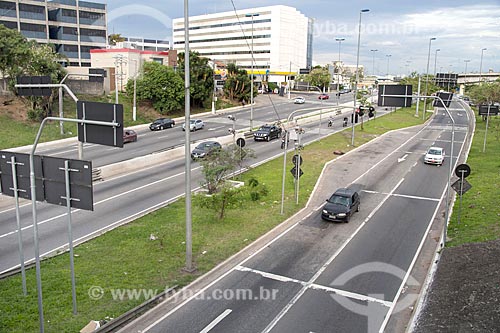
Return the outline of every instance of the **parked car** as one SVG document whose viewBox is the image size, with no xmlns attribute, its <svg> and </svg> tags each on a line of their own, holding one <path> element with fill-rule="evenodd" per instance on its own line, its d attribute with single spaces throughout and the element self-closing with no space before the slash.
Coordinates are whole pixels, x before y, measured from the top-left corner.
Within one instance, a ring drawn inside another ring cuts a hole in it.
<svg viewBox="0 0 500 333">
<path fill-rule="evenodd" d="M 300 96 L 298 98 L 297 96 L 294 100 L 294 104 L 304 104 L 305 102 L 305 98 Z"/>
<path fill-rule="evenodd" d="M 444 149 L 439 147 L 430 147 L 426 154 L 425 155 L 424 159 L 424 163 L 429 164 L 442 165 L 444 161 L 445 153 Z"/>
<path fill-rule="evenodd" d="M 199 129 L 203 129 L 205 125 L 203 121 L 200 119 L 191 119 L 190 122 L 189 127 L 190 131 L 195 131 Z M 182 127 L 182 130 L 185 131 L 186 124 L 184 123 Z"/>
<path fill-rule="evenodd" d="M 169 118 L 158 118 L 149 126 L 150 130 L 154 131 L 158 130 L 162 130 L 167 128 L 171 128 L 175 126 L 175 122 L 173 119 Z"/>
<path fill-rule="evenodd" d="M 266 125 L 268 124 L 261 126 L 254 134 L 254 141 L 269 141 L 275 138 L 277 138 L 276 139 L 281 137 L 282 130 L 280 126 L 274 125 Z"/>
<path fill-rule="evenodd" d="M 125 129 L 123 132 L 123 143 L 134 142 L 138 141 L 137 140 L 137 133 L 133 130 L 129 129 Z"/>
<path fill-rule="evenodd" d="M 218 150 L 222 148 L 221 144 L 216 141 L 206 141 L 199 144 L 195 147 L 191 153 L 191 156 L 192 160 L 195 160 L 203 158 L 215 150 Z"/>
<path fill-rule="evenodd" d="M 360 198 L 358 193 L 352 189 L 346 188 L 338 188 L 326 202 L 322 210 L 322 219 L 329 221 L 336 221 L 349 222 L 351 217 L 354 212 L 358 212 L 360 209 Z"/>
<path fill-rule="evenodd" d="M 318 98 L 318 99 L 322 100 L 329 99 L 329 95 L 325 93 L 323 93 L 319 95 Z"/>
</svg>

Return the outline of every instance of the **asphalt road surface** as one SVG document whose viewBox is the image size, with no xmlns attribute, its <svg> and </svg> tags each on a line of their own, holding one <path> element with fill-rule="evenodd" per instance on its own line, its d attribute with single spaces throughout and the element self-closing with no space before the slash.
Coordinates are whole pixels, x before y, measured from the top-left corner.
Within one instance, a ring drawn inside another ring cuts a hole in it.
<svg viewBox="0 0 500 333">
<path fill-rule="evenodd" d="M 456 123 L 453 151 L 451 147 L 451 122 L 441 109 L 428 125 L 410 128 L 390 134 L 338 159 L 327 168 L 309 205 L 309 212 L 304 212 L 298 221 L 285 231 L 240 262 L 197 293 L 167 311 L 159 308 L 125 329 L 144 332 L 376 332 L 384 330 L 391 315 L 401 310 L 395 304 L 410 305 L 418 295 L 405 294 L 407 287 L 417 283 L 410 274 L 433 220 L 446 193 L 450 162 L 453 167 L 463 148 L 467 133 L 468 113 L 456 103 L 452 104 L 451 113 Z M 353 216 L 349 223 L 331 223 L 321 220 L 321 207 L 326 199 L 337 187 L 349 186 L 359 190 L 361 198 L 361 211 Z M 445 148 L 446 156 L 443 166 L 425 165 L 422 157 L 431 145 Z"/>
<path fill-rule="evenodd" d="M 136 172 L 94 183 L 94 212 L 72 209 L 72 229 L 75 245 L 118 226 L 131 221 L 171 202 L 184 194 L 184 173 L 185 165 L 183 159 L 176 159 Z M 40 251 L 41 257 L 48 256 L 67 247 L 67 220 L 66 208 L 44 203 L 37 203 L 37 218 L 39 227 Z M 0 210 L 0 274 L 19 267 L 19 258 L 16 219 L 14 202 L 12 198 L 1 198 L 5 199 Z M 31 263 L 34 259 L 32 216 L 31 203 L 23 202 L 20 208 L 20 217 L 25 263 Z M 257 158 L 251 162 L 256 164 L 281 154 L 280 139 L 269 142 L 255 142 L 250 138 L 247 147 L 255 150 Z M 312 123 L 305 127 L 306 131 L 301 140 L 306 143 L 319 138 L 318 123 Z M 151 133 L 147 131 L 147 137 L 153 140 L 158 135 L 179 135 L 167 144 L 172 144 L 183 136 L 183 131 L 177 128 Z M 321 104 L 308 102 L 304 105 L 294 105 L 292 101 L 274 97 L 283 102 L 283 109 L 303 109 L 308 107 L 317 109 Z M 199 163 L 192 163 L 192 189 L 197 188 L 202 180 Z M 328 128 L 325 121 L 322 126 L 321 136 L 327 135 L 342 129 L 339 115 L 333 128 Z M 104 160 L 109 152 L 101 146 L 94 149 L 98 159 Z M 272 105 L 264 105 L 261 110 L 267 110 L 267 115 L 274 112 Z M 206 133 L 211 127 L 207 125 L 207 130 L 197 131 L 194 135 Z M 126 144 L 127 149 L 132 149 L 136 143 Z M 222 131 L 223 135 L 227 135 L 227 123 Z M 127 150 L 112 149 L 127 155 Z M 141 137 L 137 144 L 148 140 Z M 243 114 L 249 110 L 243 110 L 235 115 Z M 221 118 L 229 121 L 224 114 Z"/>
</svg>

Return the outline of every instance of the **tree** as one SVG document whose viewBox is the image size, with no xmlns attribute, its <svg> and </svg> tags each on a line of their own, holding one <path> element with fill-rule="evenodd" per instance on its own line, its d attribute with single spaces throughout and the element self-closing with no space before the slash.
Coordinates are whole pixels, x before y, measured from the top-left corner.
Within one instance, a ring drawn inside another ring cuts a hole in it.
<svg viewBox="0 0 500 333">
<path fill-rule="evenodd" d="M 110 34 L 108 37 L 108 44 L 111 45 L 115 45 L 119 42 L 123 42 L 127 39 L 123 37 L 122 38 L 121 34 Z"/>
<path fill-rule="evenodd" d="M 140 76 L 136 81 L 136 90 L 138 101 L 149 100 L 153 103 L 154 108 L 162 114 L 168 114 L 174 111 L 181 110 L 184 104 L 184 82 L 180 75 L 171 68 L 155 62 L 145 62 Z M 127 93 L 133 93 L 133 81 L 131 78 L 127 83 Z"/>
<path fill-rule="evenodd" d="M 7 28 L 0 24 L 0 70 L 4 78 L 10 78 L 8 88 L 15 93 L 15 79 L 19 76 L 23 75 L 36 76 L 51 76 L 51 83 L 57 83 L 63 78 L 66 73 L 60 62 L 65 58 L 56 53 L 51 45 L 38 44 L 34 41 L 29 41 L 21 34 L 15 30 Z M 22 99 L 29 104 L 28 115 L 30 119 L 43 119 L 50 113 L 51 107 L 55 98 L 54 92 L 50 97 L 28 97 Z"/>
<path fill-rule="evenodd" d="M 239 67 L 232 63 L 226 67 L 227 74 L 227 78 L 223 88 L 225 96 L 231 100 L 235 100 L 239 102 L 249 102 L 251 98 L 250 99 L 251 87 L 251 80 L 246 70 L 239 69 Z M 256 94 L 256 90 L 254 88 L 254 98 Z"/>
<path fill-rule="evenodd" d="M 200 161 L 204 178 L 203 186 L 207 189 L 208 194 L 198 195 L 196 199 L 197 204 L 201 207 L 210 209 L 216 211 L 219 219 L 223 219 L 226 209 L 236 207 L 245 191 L 240 189 L 235 189 L 227 180 L 227 179 L 246 158 L 255 156 L 253 150 L 231 146 L 225 149 L 214 150 L 207 154 L 204 159 Z M 263 191 L 260 188 L 253 191 Z"/>
<path fill-rule="evenodd" d="M 0 25 L 0 71 L 4 79 L 8 77 L 15 78 L 23 72 L 22 64 L 25 64 L 29 62 L 31 53 L 28 41 L 24 36 L 15 30 L 6 28 L 4 25 Z M 11 84 L 11 89 L 14 89 Z"/>
<path fill-rule="evenodd" d="M 328 87 L 331 81 L 331 75 L 327 67 L 315 67 L 315 68 L 311 70 L 311 72 L 304 77 L 304 80 L 313 86 L 321 87 L 324 92 L 326 86 L 327 87 Z"/>
<path fill-rule="evenodd" d="M 211 100 L 213 94 L 214 84 L 214 74 L 213 70 L 208 63 L 209 58 L 200 57 L 199 52 L 190 52 L 190 99 L 192 104 L 203 108 L 207 102 Z M 185 68 L 185 53 L 180 53 L 178 56 L 178 61 L 179 73 L 183 79 L 184 78 Z"/>
</svg>

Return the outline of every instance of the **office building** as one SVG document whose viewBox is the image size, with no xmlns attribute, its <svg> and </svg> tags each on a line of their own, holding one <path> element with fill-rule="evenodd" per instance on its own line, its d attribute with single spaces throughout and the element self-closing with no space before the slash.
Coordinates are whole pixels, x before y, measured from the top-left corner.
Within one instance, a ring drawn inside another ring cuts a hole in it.
<svg viewBox="0 0 500 333">
<path fill-rule="evenodd" d="M 20 32 L 26 37 L 39 43 L 49 43 L 54 45 L 56 52 L 67 57 L 68 61 L 63 62 L 66 66 L 90 67 L 90 49 L 106 48 L 107 42 L 107 10 L 105 4 L 74 0 L 54 0 L 50 1 L 44 0 L 0 0 L 0 24 Z"/>
<path fill-rule="evenodd" d="M 191 51 L 197 51 L 202 56 L 217 61 L 228 63 L 233 63 L 250 72 L 253 66 L 254 73 L 270 81 L 283 81 L 285 75 L 298 73 L 298 69 L 312 66 L 312 20 L 294 8 L 280 5 L 234 11 L 195 16 L 189 17 L 189 44 Z M 184 18 L 173 19 L 173 48 L 180 52 L 184 51 L 185 44 L 184 25 Z M 252 65 L 252 53 L 254 60 Z"/>
</svg>

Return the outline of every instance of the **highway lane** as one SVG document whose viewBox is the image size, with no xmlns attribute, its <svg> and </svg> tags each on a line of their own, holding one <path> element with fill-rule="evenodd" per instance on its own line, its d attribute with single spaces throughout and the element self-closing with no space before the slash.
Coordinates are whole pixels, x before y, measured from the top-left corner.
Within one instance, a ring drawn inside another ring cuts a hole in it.
<svg viewBox="0 0 500 333">
<path fill-rule="evenodd" d="M 307 217 L 229 272 L 218 281 L 207 288 L 195 299 L 188 300 L 147 327 L 146 332 L 182 331 L 201 332 L 208 327 L 219 332 L 376 332 L 383 328 L 398 299 L 410 302 L 415 300 L 415 295 L 404 295 L 404 285 L 415 283 L 408 275 L 420 250 L 422 242 L 435 216 L 445 193 L 449 163 L 455 164 L 464 142 L 467 119 L 462 111 L 452 111 L 457 123 L 453 155 L 451 149 L 449 120 L 439 111 L 431 124 L 415 134 L 408 130 L 413 137 L 386 156 L 378 156 L 377 163 L 363 167 L 362 158 L 370 160 L 370 152 L 377 156 L 381 147 L 369 147 L 339 161 L 335 169 L 361 176 L 345 182 L 361 191 L 362 208 L 348 224 L 325 222 L 321 220 L 319 206 Z M 229 297 L 214 300 L 214 296 L 228 289 L 234 294 L 239 290 L 251 290 L 253 295 L 259 296 L 259 290 L 277 291 L 275 299 L 242 300 Z M 423 165 L 423 156 L 430 145 L 445 147 L 447 157 L 442 167 Z M 192 321 L 194 313 L 203 314 Z"/>
<path fill-rule="evenodd" d="M 138 142 L 125 144 L 123 148 L 108 147 L 94 144 L 84 144 L 84 160 L 92 160 L 93 167 L 97 167 L 126 160 L 132 158 L 170 149 L 185 144 L 185 135 L 182 129 L 183 119 L 178 118 L 175 127 L 159 131 L 150 131 L 147 125 L 137 130 L 138 136 Z M 313 110 L 321 108 L 331 108 L 337 105 L 336 99 L 319 101 L 315 94 L 306 94 L 306 104 L 293 104 L 294 93 L 289 101 L 286 97 L 265 94 L 257 96 L 253 112 L 254 128 L 263 124 L 286 119 L 292 111 L 307 108 Z M 215 114 L 191 115 L 192 119 L 201 118 L 205 123 L 205 128 L 191 133 L 191 141 L 196 142 L 208 139 L 227 135 L 228 129 L 233 127 L 233 122 L 226 117 L 229 113 L 236 117 L 235 127 L 237 131 L 248 130 L 250 123 L 250 108 L 248 104 L 244 109 L 230 111 L 220 110 Z M 57 146 L 37 149 L 37 154 L 76 159 L 78 158 L 77 141 Z M 352 94 L 345 94 L 340 98 L 340 103 L 352 101 Z"/>
<path fill-rule="evenodd" d="M 127 175 L 109 179 L 103 182 L 94 183 L 94 212 L 73 210 L 73 233 L 75 241 L 82 241 L 140 216 L 169 202 L 182 195 L 184 190 L 184 159 L 178 159 Z M 66 208 L 42 203 L 38 203 L 37 216 L 39 225 L 40 253 L 48 255 L 66 246 L 67 240 L 67 227 Z M 0 212 L 0 273 L 19 266 L 19 259 L 17 241 L 17 232 L 14 206 Z M 31 210 L 31 204 L 24 203 L 20 209 L 25 262 L 31 261 L 34 255 Z M 269 142 L 255 142 L 249 139 L 247 147 L 255 150 L 258 158 L 248 163 L 258 163 L 282 154 L 280 139 Z M 306 131 L 302 138 L 304 143 L 318 139 L 318 126 L 316 122 L 305 126 Z M 192 163 L 192 188 L 197 188 L 202 180 L 199 163 Z M 340 115 L 332 128 L 327 128 L 327 124 L 323 123 L 322 135 L 327 135 L 341 129 Z"/>
</svg>

